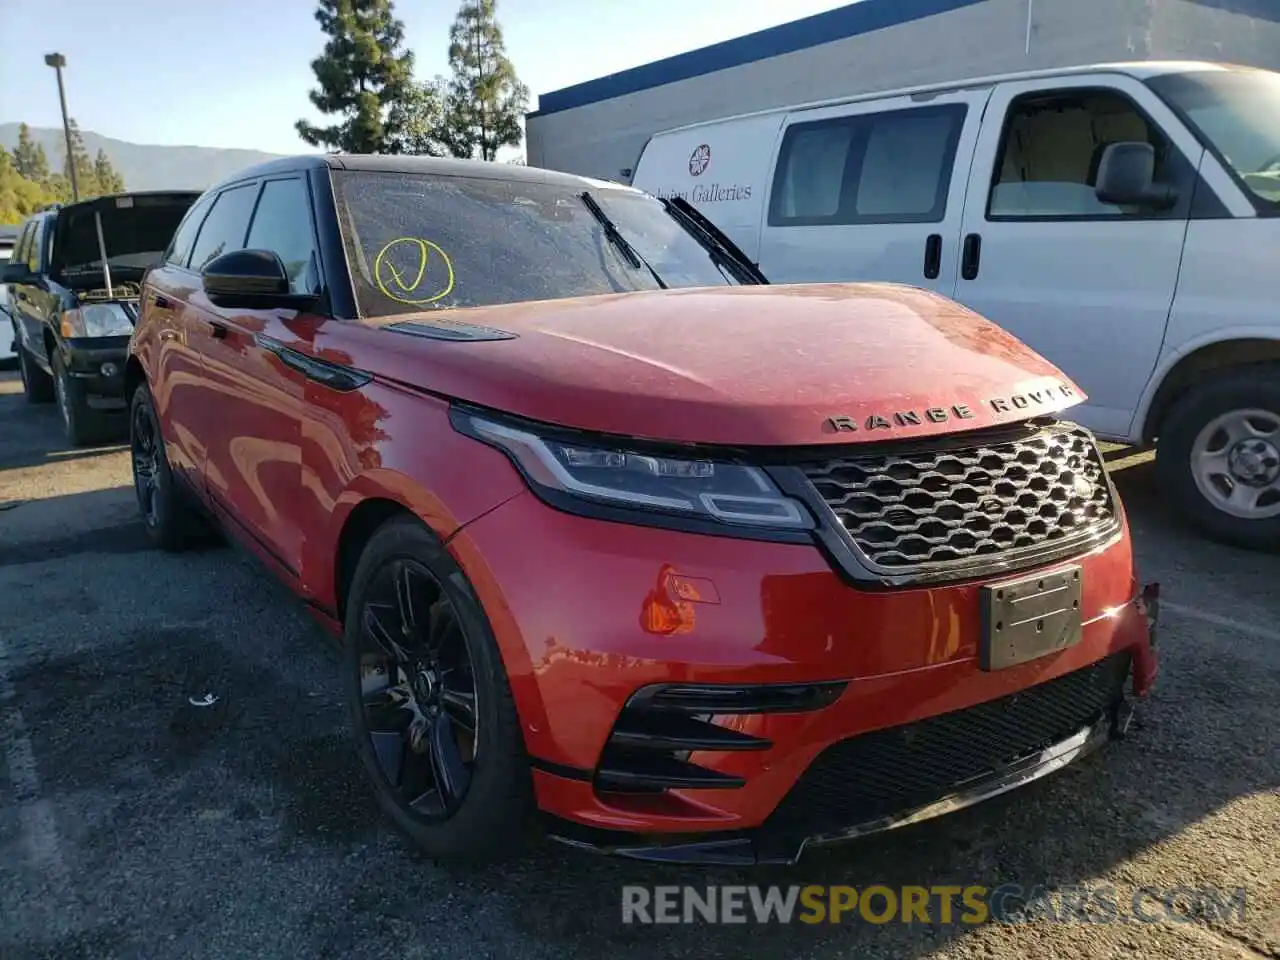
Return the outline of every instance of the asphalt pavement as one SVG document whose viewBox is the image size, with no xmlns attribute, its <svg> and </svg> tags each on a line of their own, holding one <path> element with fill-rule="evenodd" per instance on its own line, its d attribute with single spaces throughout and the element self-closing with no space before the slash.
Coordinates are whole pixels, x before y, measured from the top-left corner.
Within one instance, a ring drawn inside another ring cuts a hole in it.
<svg viewBox="0 0 1280 960">
<path fill-rule="evenodd" d="M 229 547 L 170 557 L 150 549 L 137 522 L 124 447 L 68 451 L 53 407 L 25 404 L 15 375 L 0 374 L 0 957 L 323 958 L 732 958 L 738 960 L 869 958 L 1280 957 L 1280 558 L 1207 544 L 1166 512 L 1153 489 L 1149 457 L 1116 455 L 1113 470 L 1130 513 L 1144 577 L 1162 581 L 1165 601 L 1160 682 L 1131 737 L 1030 787 L 942 819 L 809 856 L 796 868 L 748 870 L 658 867 L 601 858 L 547 843 L 521 862 L 482 870 L 444 867 L 416 855 L 379 813 L 348 742 L 336 654 L 289 596 Z M 901 923 L 635 925 L 621 922 L 621 888 L 630 884 L 1004 885 L 1115 888 L 1122 902 L 1139 888 L 1247 891 L 1243 911 L 1142 923 L 1035 920 L 980 925 Z"/>
</svg>

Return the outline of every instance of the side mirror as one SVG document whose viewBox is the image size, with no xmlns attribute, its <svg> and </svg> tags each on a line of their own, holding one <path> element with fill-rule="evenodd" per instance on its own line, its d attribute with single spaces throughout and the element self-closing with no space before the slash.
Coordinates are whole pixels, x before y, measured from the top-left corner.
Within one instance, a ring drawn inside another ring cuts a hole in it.
<svg viewBox="0 0 1280 960">
<path fill-rule="evenodd" d="M 36 276 L 31 273 L 26 263 L 20 262 L 10 262 L 5 264 L 0 274 L 0 284 L 29 284 L 35 282 Z"/>
<path fill-rule="evenodd" d="M 1104 150 L 1099 166 L 1095 193 L 1099 201 L 1109 204 L 1138 206 L 1160 209 L 1167 208 L 1177 201 L 1176 193 L 1170 188 L 1154 183 L 1155 151 L 1152 145 L 1142 142 L 1120 142 L 1111 144 Z"/>
<path fill-rule="evenodd" d="M 202 286 L 211 302 L 220 307 L 247 309 L 283 309 L 304 310 L 314 305 L 318 299 L 316 295 L 291 293 L 287 269 L 279 256 L 272 251 L 251 249 L 234 251 L 220 255 L 205 265 L 201 272 Z"/>
</svg>

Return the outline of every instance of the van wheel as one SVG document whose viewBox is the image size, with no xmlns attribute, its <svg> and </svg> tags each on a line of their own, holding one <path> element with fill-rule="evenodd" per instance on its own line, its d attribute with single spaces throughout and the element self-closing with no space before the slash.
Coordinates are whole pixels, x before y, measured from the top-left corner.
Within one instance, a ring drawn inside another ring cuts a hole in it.
<svg viewBox="0 0 1280 960">
<path fill-rule="evenodd" d="M 344 631 L 347 689 L 357 751 L 382 809 L 426 854 L 434 858 L 479 861 L 501 860 L 522 850 L 535 833 L 532 779 L 519 720 L 501 656 L 489 623 L 463 571 L 429 530 L 414 517 L 392 518 L 376 532 L 361 555 L 346 603 Z"/>
<path fill-rule="evenodd" d="M 1157 469 L 1161 486 L 1170 495 L 1192 523 L 1213 539 L 1250 549 L 1268 549 L 1280 545 L 1280 367 L 1268 365 L 1226 372 L 1197 386 L 1177 400 L 1165 417 L 1157 448 Z"/>
<path fill-rule="evenodd" d="M 19 369 L 24 395 L 29 403 L 48 403 L 55 399 L 54 383 L 51 377 L 37 365 L 26 349 L 20 345 L 17 348 Z"/>
</svg>

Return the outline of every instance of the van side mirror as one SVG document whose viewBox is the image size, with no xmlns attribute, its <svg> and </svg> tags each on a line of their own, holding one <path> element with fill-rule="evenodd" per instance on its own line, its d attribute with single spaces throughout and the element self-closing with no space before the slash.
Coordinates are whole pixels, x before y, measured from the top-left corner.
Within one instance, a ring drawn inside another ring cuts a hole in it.
<svg viewBox="0 0 1280 960">
<path fill-rule="evenodd" d="M 1106 147 L 1100 161 L 1095 192 L 1099 201 L 1107 204 L 1136 206 L 1164 209 L 1176 203 L 1177 195 L 1171 188 L 1154 183 L 1155 149 L 1151 144 L 1137 141 L 1113 143 Z"/>
<path fill-rule="evenodd" d="M 210 301 L 217 306 L 235 309 L 282 309 L 305 310 L 313 306 L 319 298 L 314 295 L 292 293 L 286 268 L 280 257 L 272 251 L 248 249 L 229 252 L 214 258 L 201 271 L 202 286 Z"/>
</svg>

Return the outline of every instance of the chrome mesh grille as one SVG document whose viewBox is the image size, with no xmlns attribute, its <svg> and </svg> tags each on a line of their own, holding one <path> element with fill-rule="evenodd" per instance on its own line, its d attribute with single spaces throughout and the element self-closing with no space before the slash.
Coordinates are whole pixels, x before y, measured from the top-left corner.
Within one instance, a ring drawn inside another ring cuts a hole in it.
<svg viewBox="0 0 1280 960">
<path fill-rule="evenodd" d="M 806 477 L 834 513 L 862 554 L 874 565 L 900 574 L 922 569 L 939 570 L 1069 544 L 1110 525 L 1116 517 L 1104 466 L 1090 432 L 1071 424 L 1054 424 L 1026 437 L 938 451 L 903 450 L 867 456 L 852 456 L 803 466 Z"/>
</svg>

